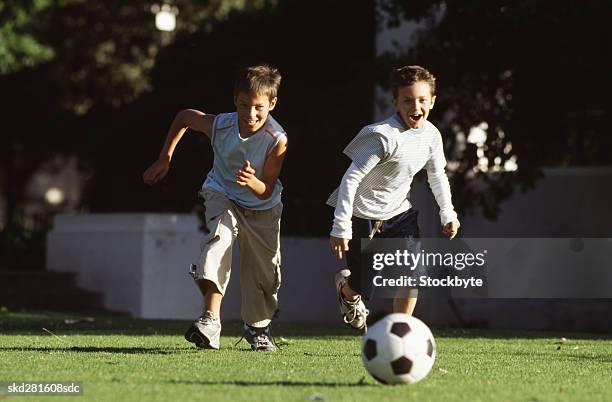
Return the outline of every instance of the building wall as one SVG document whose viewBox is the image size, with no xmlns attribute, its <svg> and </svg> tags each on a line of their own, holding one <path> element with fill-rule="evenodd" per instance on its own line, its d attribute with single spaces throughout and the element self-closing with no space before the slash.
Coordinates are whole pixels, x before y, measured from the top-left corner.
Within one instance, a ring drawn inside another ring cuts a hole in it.
<svg viewBox="0 0 612 402">
<path fill-rule="evenodd" d="M 202 304 L 197 288 L 187 273 L 189 264 L 198 261 L 201 234 L 198 230 L 196 216 L 164 214 L 111 214 L 95 215 L 58 216 L 53 230 L 49 233 L 47 266 L 49 270 L 79 272 L 81 287 L 105 292 L 107 307 L 113 310 L 126 311 L 137 317 L 191 319 L 199 314 Z M 502 205 L 502 212 L 497 222 L 490 222 L 476 215 L 463 218 L 459 235 L 467 237 L 544 237 L 609 236 L 612 219 L 608 201 L 612 199 L 612 169 L 548 169 L 534 191 L 516 194 Z M 496 328 L 591 330 L 612 330 L 612 303 L 608 300 L 525 300 L 457 299 L 443 300 L 424 291 L 415 314 L 435 326 L 482 326 Z M 330 251 L 327 238 L 282 237 L 283 260 L 280 299 L 281 319 L 288 321 L 317 322 L 340 322 L 333 283 L 333 273 L 344 266 L 342 261 L 335 260 Z M 425 183 L 416 183 L 413 194 L 415 207 L 420 209 L 419 221 L 425 238 L 439 235 L 440 226 L 435 202 Z M 235 267 L 223 306 L 223 319 L 240 319 L 239 281 Z M 372 311 L 389 309 L 389 299 L 370 302 Z M 234 253 L 234 263 L 237 268 L 238 253 Z"/>
</svg>

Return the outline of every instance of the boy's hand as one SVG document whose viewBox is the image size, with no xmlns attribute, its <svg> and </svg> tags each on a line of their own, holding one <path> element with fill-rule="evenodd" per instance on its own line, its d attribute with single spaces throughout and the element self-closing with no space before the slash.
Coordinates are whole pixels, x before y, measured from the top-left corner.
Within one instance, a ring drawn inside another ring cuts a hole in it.
<svg viewBox="0 0 612 402">
<path fill-rule="evenodd" d="M 456 235 L 458 231 L 459 225 L 459 220 L 455 220 L 448 223 L 443 226 L 442 233 L 450 239 L 453 239 Z"/>
<path fill-rule="evenodd" d="M 242 168 L 243 169 L 238 170 L 236 174 L 236 182 L 241 186 L 248 186 L 249 188 L 253 188 L 254 180 L 258 180 L 255 175 L 255 169 L 250 165 L 250 161 L 246 160 Z"/>
<path fill-rule="evenodd" d="M 337 259 L 341 260 L 343 256 L 343 252 L 348 251 L 349 249 L 348 244 L 350 239 L 343 238 L 339 238 L 334 236 L 330 236 L 330 245 L 332 250 L 335 254 L 337 258 Z"/>
<path fill-rule="evenodd" d="M 154 184 L 165 177 L 169 170 L 170 161 L 168 159 L 160 158 L 154 163 L 145 171 L 143 175 L 143 179 L 145 183 L 150 185 Z"/>
</svg>

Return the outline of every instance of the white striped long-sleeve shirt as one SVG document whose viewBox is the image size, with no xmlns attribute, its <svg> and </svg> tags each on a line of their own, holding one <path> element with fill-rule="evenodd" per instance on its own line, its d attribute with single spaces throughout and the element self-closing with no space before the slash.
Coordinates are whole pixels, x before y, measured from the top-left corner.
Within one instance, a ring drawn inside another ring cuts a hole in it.
<svg viewBox="0 0 612 402">
<path fill-rule="evenodd" d="M 346 172 L 339 188 L 332 193 L 327 201 L 328 205 L 336 207 L 331 236 L 351 239 L 351 217 L 355 216 L 366 219 L 386 220 L 411 208 L 409 193 L 413 177 L 423 168 L 427 170 L 429 184 L 440 209 L 440 217 L 442 225 L 457 219 L 457 215 L 452 204 L 450 186 L 445 172 L 446 160 L 444 154 L 441 134 L 433 124 L 426 121 L 421 129 L 410 129 L 403 122 L 397 113 L 384 121 L 364 127 L 343 151 L 352 161 L 351 167 Z"/>
</svg>

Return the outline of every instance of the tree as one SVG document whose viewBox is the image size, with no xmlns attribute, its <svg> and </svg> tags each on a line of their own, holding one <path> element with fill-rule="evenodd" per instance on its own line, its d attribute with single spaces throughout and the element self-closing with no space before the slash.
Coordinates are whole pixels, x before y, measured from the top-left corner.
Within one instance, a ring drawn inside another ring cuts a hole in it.
<svg viewBox="0 0 612 402">
<path fill-rule="evenodd" d="M 52 49 L 40 44 L 30 32 L 30 24 L 37 15 L 49 5 L 50 0 L 23 0 L 19 1 L 11 0 L 6 1 L 0 1 L 0 74 L 5 74 L 17 71 L 22 68 L 34 66 L 39 63 L 50 59 L 53 55 Z"/>
<path fill-rule="evenodd" d="M 325 12 L 311 3 L 298 0 L 288 0 L 253 12 L 230 13 L 227 19 L 213 23 L 210 29 L 177 35 L 175 42 L 161 51 L 152 74 L 152 91 L 133 102 L 112 112 L 108 119 L 122 124 L 104 123 L 96 126 L 102 141 L 94 147 L 96 154 L 93 176 L 87 191 L 87 202 L 92 211 L 171 211 L 190 212 L 199 202 L 196 195 L 211 165 L 212 153 L 204 136 L 188 132 L 177 148 L 169 174 L 164 181 L 153 187 L 144 186 L 141 178 L 142 172 L 157 156 L 170 123 L 176 112 L 185 107 L 196 107 L 210 113 L 228 112 L 234 109 L 232 94 L 234 72 L 241 66 L 264 61 L 276 65 L 284 75 L 279 96 L 279 102 L 273 113 L 287 130 L 290 145 L 281 176 L 284 187 L 284 202 L 287 212 L 283 217 L 283 230 L 285 234 L 320 235 L 328 233 L 331 208 L 325 205 L 325 200 L 337 184 L 348 164 L 348 159 L 341 155 L 341 150 L 362 126 L 370 122 L 373 107 L 374 71 L 374 33 L 373 2 L 345 0 L 325 3 Z M 112 164 L 103 155 L 112 154 Z M 349 9 L 351 18 L 345 18 Z"/>
<path fill-rule="evenodd" d="M 604 1 L 490 1 L 477 5 L 451 0 L 379 1 L 378 24 L 395 24 L 411 18 L 422 22 L 416 46 L 375 59 L 373 46 L 375 30 L 374 1 L 316 3 L 293 0 L 282 1 L 212 0 L 208 2 L 174 0 L 180 11 L 174 42 L 164 47 L 153 23 L 152 1 L 111 1 L 55 0 L 35 16 L 35 29 L 29 28 L 36 41 L 53 51 L 54 59 L 0 76 L 7 124 L 0 153 L 0 184 L 9 203 L 10 216 L 18 216 L 23 187 L 36 167 L 56 152 L 79 154 L 86 169 L 94 173 L 88 185 L 87 206 L 96 211 L 188 211 L 198 202 L 194 195 L 210 165 L 208 145 L 201 137 L 189 134 L 176 152 L 180 153 L 166 182 L 156 189 L 143 186 L 139 176 L 157 153 L 173 114 L 185 107 L 198 107 L 214 113 L 232 110 L 231 88 L 234 69 L 244 64 L 265 61 L 278 65 L 285 77 L 276 114 L 289 132 L 290 148 L 283 174 L 287 212 L 284 224 L 292 234 L 326 234 L 330 223 L 323 219 L 307 219 L 303 216 L 332 214 L 324 202 L 349 162 L 338 155 L 362 125 L 371 122 L 375 78 L 384 84 L 390 65 L 401 60 L 428 66 L 438 77 L 439 94 L 434 119 L 443 132 L 453 173 L 454 196 L 460 210 L 480 205 L 487 216 L 494 218 L 499 202 L 510 195 L 516 186 L 526 187 L 534 183 L 542 166 L 609 164 L 610 138 L 603 135 L 608 121 L 606 95 L 609 89 L 610 62 L 602 56 L 607 53 L 606 41 L 592 39 L 609 37 Z M 481 148 L 466 141 L 472 127 L 485 127 L 487 137 Z M 492 172 L 515 156 L 519 169 L 514 173 Z"/>
<path fill-rule="evenodd" d="M 446 136 L 446 145 L 456 162 L 453 180 L 454 195 L 460 210 L 479 204 L 486 216 L 495 218 L 499 202 L 509 196 L 517 185 L 523 188 L 531 186 L 539 176 L 543 166 L 609 165 L 612 161 L 609 151 L 612 141 L 605 131 L 609 125 L 606 96 L 610 89 L 610 60 L 603 56 L 610 52 L 605 38 L 610 36 L 607 1 L 597 1 L 497 0 L 475 3 L 450 0 L 446 1 L 424 0 L 413 2 L 391 0 L 381 2 L 380 22 L 391 26 L 408 19 L 420 21 L 424 26 L 417 34 L 417 45 L 410 49 L 398 47 L 397 51 L 384 56 L 384 69 L 401 60 L 428 66 L 437 75 L 440 93 L 436 107 L 438 122 Z M 471 129 L 485 122 L 487 137 L 482 147 L 483 155 L 477 155 L 477 147 L 465 141 Z M 490 173 L 512 157 L 516 158 L 518 169 L 514 174 Z"/>
<path fill-rule="evenodd" d="M 137 99 L 152 90 L 151 73 L 162 47 L 160 32 L 156 29 L 151 8 L 154 1 L 141 0 L 131 1 L 112 0 L 103 2 L 79 0 L 27 0 L 0 2 L 0 85 L 3 91 L 3 112 L 5 116 L 0 153 L 0 196 L 3 200 L 5 225 L 11 225 L 22 218 L 25 195 L 25 188 L 30 178 L 49 158 L 59 154 L 78 154 L 86 167 L 91 144 L 100 143 L 107 133 L 101 133 L 101 137 L 93 138 L 91 127 L 105 123 L 105 114 Z M 175 0 L 182 14 L 175 35 L 210 29 L 214 21 L 223 20 L 237 10 L 257 10 L 275 1 L 213 0 L 202 4 L 186 0 Z"/>
</svg>

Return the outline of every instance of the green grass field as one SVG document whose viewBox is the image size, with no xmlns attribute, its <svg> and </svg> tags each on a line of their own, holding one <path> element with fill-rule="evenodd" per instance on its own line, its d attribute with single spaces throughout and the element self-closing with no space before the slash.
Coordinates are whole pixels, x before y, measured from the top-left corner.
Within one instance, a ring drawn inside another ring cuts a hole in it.
<svg viewBox="0 0 612 402">
<path fill-rule="evenodd" d="M 4 400 L 33 400 L 158 401 L 181 400 L 232 401 L 377 401 L 608 401 L 612 400 L 612 338 L 602 335 L 474 330 L 433 330 L 438 345 L 436 362 L 429 376 L 416 385 L 384 386 L 375 382 L 363 368 L 359 352 L 360 338 L 340 325 L 311 325 L 279 323 L 273 328 L 277 341 L 282 338 L 281 350 L 278 354 L 251 352 L 246 341 L 234 346 L 240 335 L 240 323 L 224 323 L 221 351 L 199 350 L 181 337 L 189 322 L 164 320 L 139 320 L 122 317 L 96 317 L 94 322 L 66 324 L 64 319 L 77 317 L 54 313 L 21 313 L 2 311 L 0 315 L 0 381 L 82 381 L 84 390 L 82 396 L 0 396 Z"/>
</svg>

